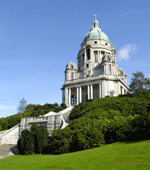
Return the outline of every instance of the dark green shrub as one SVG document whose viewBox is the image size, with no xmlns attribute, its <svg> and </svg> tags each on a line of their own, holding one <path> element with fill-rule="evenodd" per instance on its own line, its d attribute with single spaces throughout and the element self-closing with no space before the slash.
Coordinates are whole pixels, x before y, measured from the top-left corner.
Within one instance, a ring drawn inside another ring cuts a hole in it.
<svg viewBox="0 0 150 170">
<path fill-rule="evenodd" d="M 69 119 L 74 120 L 72 119 L 76 119 L 83 116 L 83 115 L 87 114 L 88 111 L 85 111 L 86 107 L 87 109 L 87 103 L 80 103 L 74 107 L 69 116 Z"/>
<path fill-rule="evenodd" d="M 48 134 L 47 130 L 46 132 L 44 128 L 40 129 L 39 128 L 37 125 L 33 124 L 30 130 L 30 132 L 33 138 L 34 146 L 34 152 L 37 153 L 42 153 L 44 148 L 47 147 L 48 139 Z"/>
<path fill-rule="evenodd" d="M 141 115 L 137 117 L 130 122 L 131 127 L 131 131 L 127 138 L 127 140 L 134 141 L 145 140 L 150 139 L 150 114 L 144 114 L 146 115 Z"/>
<path fill-rule="evenodd" d="M 86 127 L 86 129 L 82 129 L 74 131 L 74 136 L 72 137 L 71 150 L 71 151 L 75 151 L 88 149 L 100 146 L 100 145 L 105 143 L 104 139 L 104 135 L 96 128 L 92 127 L 90 128 Z"/>
<path fill-rule="evenodd" d="M 64 109 L 68 108 L 66 107 L 68 106 L 64 103 L 60 103 L 62 104 L 60 106 Z"/>
<path fill-rule="evenodd" d="M 33 138 L 29 130 L 25 129 L 27 130 L 23 130 L 21 134 L 21 136 L 18 141 L 17 143 L 18 151 L 19 149 L 19 154 L 25 155 L 23 154 L 28 155 L 28 154 L 32 154 L 36 153 L 34 151 L 34 143 Z"/>
<path fill-rule="evenodd" d="M 72 141 L 73 131 L 69 130 L 71 129 L 67 127 L 64 129 L 60 129 L 53 131 L 53 135 L 49 137 L 49 142 L 48 149 L 49 153 L 57 154 L 66 153 L 70 152 L 70 145 Z"/>
<path fill-rule="evenodd" d="M 46 132 L 44 128 L 40 129 L 39 128 L 39 127 L 34 124 L 33 124 L 30 131 L 28 130 L 24 130 L 22 131 L 21 136 L 18 141 L 17 144 L 18 149 L 20 154 L 24 155 L 25 153 L 25 155 L 37 153 L 42 153 L 47 146 L 48 140 L 48 135 L 47 130 Z"/>
</svg>

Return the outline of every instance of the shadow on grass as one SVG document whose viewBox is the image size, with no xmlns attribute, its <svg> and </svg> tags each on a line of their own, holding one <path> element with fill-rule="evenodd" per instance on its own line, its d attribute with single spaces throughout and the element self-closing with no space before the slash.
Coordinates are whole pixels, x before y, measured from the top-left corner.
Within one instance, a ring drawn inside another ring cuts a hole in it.
<svg viewBox="0 0 150 170">
<path fill-rule="evenodd" d="M 146 140 L 137 140 L 135 141 L 124 141 L 121 143 L 129 144 L 133 143 L 144 142 Z"/>
</svg>

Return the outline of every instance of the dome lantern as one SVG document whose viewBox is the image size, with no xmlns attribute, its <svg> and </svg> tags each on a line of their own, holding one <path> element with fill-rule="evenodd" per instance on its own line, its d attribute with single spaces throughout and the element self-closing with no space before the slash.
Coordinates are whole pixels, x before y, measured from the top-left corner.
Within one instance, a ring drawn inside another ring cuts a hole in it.
<svg viewBox="0 0 150 170">
<path fill-rule="evenodd" d="M 98 29 L 99 27 L 99 22 L 100 21 L 96 20 L 96 17 L 93 22 L 92 20 L 93 28 L 94 29 Z"/>
</svg>

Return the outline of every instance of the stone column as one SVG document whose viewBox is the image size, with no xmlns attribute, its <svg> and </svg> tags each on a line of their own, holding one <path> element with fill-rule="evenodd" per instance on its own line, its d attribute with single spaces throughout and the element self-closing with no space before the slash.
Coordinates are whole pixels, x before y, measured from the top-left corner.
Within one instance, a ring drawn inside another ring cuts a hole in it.
<svg viewBox="0 0 150 170">
<path fill-rule="evenodd" d="M 104 74 L 106 74 L 106 64 L 104 64 Z"/>
<path fill-rule="evenodd" d="M 101 98 L 102 97 L 101 92 L 101 83 L 99 83 L 99 98 Z"/>
<path fill-rule="evenodd" d="M 118 81 L 118 85 L 119 89 L 118 87 L 119 91 L 118 89 L 118 95 L 121 94 L 121 90 L 120 83 Z"/>
<path fill-rule="evenodd" d="M 101 49 L 100 52 L 100 64 L 102 62 L 102 58 Z"/>
<path fill-rule="evenodd" d="M 98 63 L 100 63 L 100 51 L 98 49 Z"/>
<path fill-rule="evenodd" d="M 88 84 L 88 101 L 90 98 L 90 86 Z"/>
<path fill-rule="evenodd" d="M 91 83 L 91 99 L 93 99 L 93 85 Z"/>
<path fill-rule="evenodd" d="M 106 97 L 105 96 L 105 85 L 106 83 L 104 79 L 102 82 L 102 98 Z"/>
<path fill-rule="evenodd" d="M 124 88 L 122 86 L 122 95 L 124 95 Z"/>
<path fill-rule="evenodd" d="M 65 88 L 65 103 L 68 107 L 68 88 Z"/>
<path fill-rule="evenodd" d="M 78 86 L 76 90 L 77 91 L 76 100 L 76 104 L 78 104 Z"/>
<path fill-rule="evenodd" d="M 87 58 L 86 53 L 86 49 L 84 49 L 84 60 L 85 62 Z"/>
<path fill-rule="evenodd" d="M 71 88 L 69 88 L 69 104 L 68 104 L 70 107 L 71 103 Z"/>
<path fill-rule="evenodd" d="M 82 91 L 81 86 L 79 87 L 80 93 L 79 91 L 80 97 L 80 104 L 82 101 Z"/>
<path fill-rule="evenodd" d="M 92 62 L 92 49 L 90 47 L 90 59 Z"/>
</svg>

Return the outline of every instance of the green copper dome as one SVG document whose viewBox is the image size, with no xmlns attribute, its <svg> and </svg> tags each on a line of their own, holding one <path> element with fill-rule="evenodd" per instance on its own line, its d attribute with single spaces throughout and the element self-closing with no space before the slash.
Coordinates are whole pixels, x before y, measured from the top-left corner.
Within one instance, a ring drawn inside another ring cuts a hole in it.
<svg viewBox="0 0 150 170">
<path fill-rule="evenodd" d="M 93 29 L 85 35 L 83 42 L 85 42 L 92 39 L 103 39 L 107 41 L 109 41 L 109 39 L 107 35 L 99 29 Z"/>
</svg>

